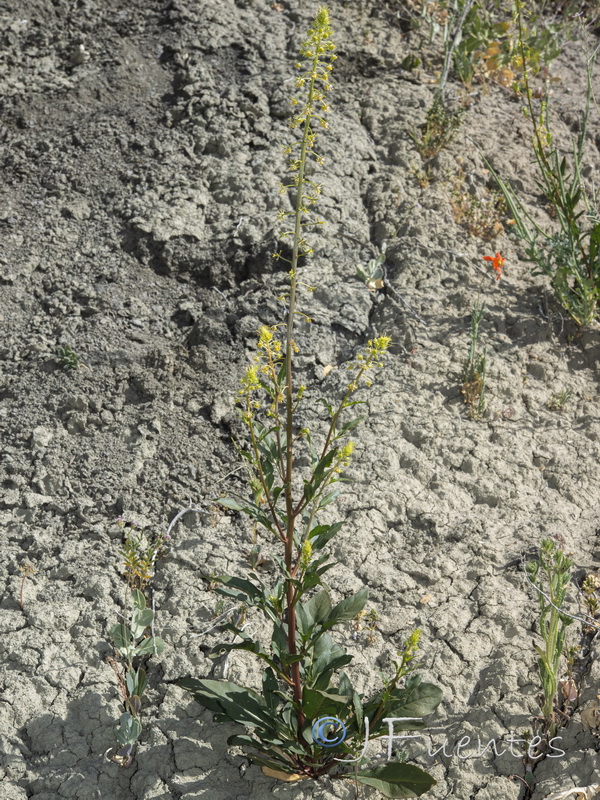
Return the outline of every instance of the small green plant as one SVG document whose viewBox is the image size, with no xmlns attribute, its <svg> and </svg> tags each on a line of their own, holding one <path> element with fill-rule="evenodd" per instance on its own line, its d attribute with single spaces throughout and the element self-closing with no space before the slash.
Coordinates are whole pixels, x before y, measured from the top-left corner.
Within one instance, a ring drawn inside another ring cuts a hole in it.
<svg viewBox="0 0 600 800">
<path fill-rule="evenodd" d="M 157 560 L 166 556 L 170 534 L 166 534 L 154 536 L 149 535 L 142 526 L 135 522 L 125 521 L 123 517 L 118 517 L 117 524 L 122 528 L 124 537 L 121 553 L 123 560 L 123 572 L 130 590 L 137 588 L 143 591 L 152 578 Z"/>
<path fill-rule="evenodd" d="M 423 160 L 427 161 L 433 158 L 453 140 L 461 123 L 463 114 L 463 110 L 452 110 L 445 104 L 440 95 L 436 94 L 431 107 L 428 111 L 425 122 L 420 127 L 418 133 L 413 132 L 409 133 L 415 144 L 417 151 Z"/>
<path fill-rule="evenodd" d="M 147 629 L 152 627 L 154 620 L 154 612 L 146 606 L 146 599 L 142 591 L 134 588 L 131 593 L 132 611 L 129 624 L 119 623 L 112 626 L 108 631 L 119 659 L 110 659 L 109 663 L 113 666 L 119 682 L 123 709 L 116 732 L 116 739 L 121 748 L 110 759 L 126 767 L 131 764 L 135 745 L 142 731 L 141 715 L 142 709 L 142 699 L 147 683 L 146 671 L 139 665 L 140 660 L 151 655 L 160 655 L 164 648 L 164 642 L 158 636 L 145 636 Z"/>
<path fill-rule="evenodd" d="M 552 539 L 542 539 L 538 559 L 526 564 L 526 573 L 530 583 L 536 590 L 540 606 L 539 631 L 544 643 L 543 647 L 535 646 L 538 657 L 538 665 L 543 697 L 541 709 L 541 736 L 548 741 L 554 737 L 564 717 L 558 705 L 557 693 L 560 671 L 561 658 L 564 652 L 567 627 L 575 620 L 564 611 L 573 563 Z"/>
<path fill-rule="evenodd" d="M 554 393 L 546 403 L 546 407 L 550 410 L 555 411 L 561 411 L 569 403 L 573 396 L 571 389 L 565 389 L 558 392 Z"/>
<path fill-rule="evenodd" d="M 596 621 L 600 619 L 600 577 L 598 574 L 594 575 L 591 574 L 586 576 L 582 584 L 582 597 L 584 609 L 589 620 L 584 628 L 584 634 L 585 634 L 600 628 Z"/>
<path fill-rule="evenodd" d="M 469 10 L 464 20 L 461 38 L 453 53 L 453 66 L 458 77 L 467 87 L 474 83 L 497 83 L 507 88 L 513 87 L 523 69 L 517 49 L 516 20 L 510 18 L 510 7 L 502 0 L 477 0 Z M 531 12 L 529 29 L 524 32 L 524 43 L 527 50 L 529 63 L 538 70 L 545 68 L 560 54 L 561 41 L 564 37 L 561 25 L 544 19 L 543 14 Z M 453 0 L 460 5 L 465 0 Z"/>
<path fill-rule="evenodd" d="M 504 230 L 502 219 L 505 209 L 505 202 L 501 193 L 484 187 L 475 193 L 465 189 L 465 174 L 460 170 L 452 181 L 450 202 L 452 215 L 455 222 L 463 227 L 471 235 L 486 241 L 493 239 L 501 234 Z"/>
<path fill-rule="evenodd" d="M 379 618 L 378 612 L 374 609 L 372 609 L 367 613 L 364 609 L 354 618 L 352 625 L 353 634 L 352 635 L 353 640 L 357 641 L 361 632 L 366 629 L 367 633 L 366 637 L 366 643 L 371 646 L 376 641 L 375 632 Z"/>
<path fill-rule="evenodd" d="M 77 370 L 81 364 L 79 356 L 75 353 L 69 345 L 64 345 L 58 349 L 57 354 L 59 365 L 64 371 L 70 371 Z"/>
<path fill-rule="evenodd" d="M 551 133 L 547 98 L 541 102 L 538 110 L 534 110 L 534 98 L 530 82 L 530 75 L 535 67 L 530 64 L 530 56 L 525 39 L 522 0 L 515 0 L 519 52 L 523 67 L 522 89 L 525 97 L 525 110 L 533 129 L 533 149 L 539 173 L 538 185 L 557 223 L 554 229 L 543 230 L 526 210 L 511 187 L 495 175 L 497 181 L 515 220 L 515 233 L 527 243 L 526 257 L 535 264 L 533 275 L 545 274 L 550 278 L 552 287 L 559 302 L 576 323 L 581 326 L 595 325 L 598 318 L 600 294 L 600 215 L 594 198 L 590 196 L 583 181 L 584 151 L 592 91 L 592 74 L 593 58 L 589 61 L 586 103 L 577 140 L 573 144 L 572 166 L 568 166 L 566 156 L 562 155 Z"/>
<path fill-rule="evenodd" d="M 323 163 L 315 151 L 315 123 L 324 128 L 333 56 L 328 10 L 322 6 L 301 48 L 297 86 L 305 95 L 292 101 L 297 110 L 290 127 L 301 129 L 301 140 L 286 149 L 294 179 L 282 189 L 290 192 L 293 210 L 280 212 L 281 221 L 291 220 L 282 236 L 291 240 L 291 260 L 280 252 L 275 255 L 291 265 L 286 323 L 260 327 L 256 360 L 243 377 L 239 397 L 241 416 L 247 430 L 248 448 L 238 450 L 251 469 L 250 498 L 242 493 L 221 499 L 223 507 L 248 515 L 266 538 L 277 573 L 269 579 L 252 570 L 245 577 L 217 576 L 217 592 L 263 618 L 270 631 L 270 647 L 233 622 L 221 626 L 236 639 L 218 644 L 212 652 L 213 657 L 236 650 L 248 651 L 263 663 L 262 683 L 259 691 L 225 680 L 186 678 L 178 683 L 215 715 L 215 720 L 233 722 L 243 729 L 228 741 L 243 748 L 266 775 L 287 781 L 329 777 L 355 780 L 378 789 L 387 797 L 419 797 L 434 784 L 432 777 L 411 764 L 391 763 L 370 770 L 357 768 L 367 740 L 388 735 L 387 717 L 399 718 L 400 730 L 423 728 L 423 722 L 403 718 L 429 715 L 441 701 L 441 690 L 412 673 L 418 637 L 410 637 L 385 688 L 366 698 L 356 690 L 344 669 L 353 659 L 331 636 L 333 628 L 353 621 L 368 601 L 366 587 L 335 604 L 322 576 L 335 565 L 325 550 L 344 522 L 322 522 L 321 517 L 344 489 L 344 468 L 349 464 L 354 446 L 349 437 L 361 418 L 343 419 L 359 403 L 355 393 L 371 383 L 371 373 L 383 364 L 390 337 L 374 337 L 349 366 L 349 381 L 336 405 L 322 398 L 326 422 L 320 441 L 297 418 L 306 387 L 294 385 L 295 319 L 308 316 L 297 310 L 300 260 L 312 253 L 303 229 L 320 224 L 309 211 L 322 188 L 309 177 L 312 163 Z M 355 772 L 336 774 L 349 761 Z M 308 466 L 303 468 L 297 455 L 301 454 Z M 256 482 L 262 490 L 257 500 Z"/>
<path fill-rule="evenodd" d="M 124 541 L 121 551 L 123 562 L 123 572 L 126 579 L 131 605 L 127 622 L 116 623 L 109 630 L 109 636 L 113 644 L 116 657 L 107 659 L 116 674 L 122 701 L 122 711 L 115 734 L 119 749 L 110 756 L 110 760 L 126 768 L 132 763 L 135 745 L 142 732 L 141 712 L 143 695 L 147 684 L 147 674 L 141 664 L 147 657 L 160 655 L 164 648 L 163 640 L 154 635 L 153 628 L 155 615 L 153 610 L 147 606 L 147 599 L 144 593 L 153 575 L 157 559 L 165 555 L 170 532 L 151 538 L 138 523 L 126 522 L 121 516 L 117 521 L 124 533 Z"/>
<path fill-rule="evenodd" d="M 486 349 L 481 353 L 478 349 L 479 326 L 485 310 L 485 305 L 476 300 L 471 317 L 471 330 L 468 357 L 463 366 L 461 392 L 465 402 L 469 407 L 470 416 L 474 419 L 480 419 L 485 411 L 485 388 L 487 357 Z"/>
<path fill-rule="evenodd" d="M 370 260 L 365 266 L 361 265 L 356 268 L 357 275 L 365 284 L 370 291 L 376 291 L 383 288 L 385 275 L 383 266 L 386 258 L 387 243 L 385 240 L 381 246 L 379 254 L 375 258 Z"/>
</svg>

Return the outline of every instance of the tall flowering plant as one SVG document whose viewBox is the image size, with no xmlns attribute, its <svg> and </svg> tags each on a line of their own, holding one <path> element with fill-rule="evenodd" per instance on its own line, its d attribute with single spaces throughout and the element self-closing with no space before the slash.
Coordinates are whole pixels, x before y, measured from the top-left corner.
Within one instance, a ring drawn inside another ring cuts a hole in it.
<svg viewBox="0 0 600 800">
<path fill-rule="evenodd" d="M 354 395 L 370 383 L 373 371 L 382 365 L 390 340 L 388 336 L 373 338 L 350 366 L 351 378 L 336 406 L 323 399 L 329 421 L 319 439 L 297 424 L 297 411 L 307 388 L 294 383 L 294 325 L 297 315 L 308 316 L 296 309 L 301 261 L 313 252 L 304 234 L 307 227 L 323 224 L 311 214 L 322 187 L 310 178 L 312 164 L 324 161 L 315 151 L 316 127 L 326 128 L 330 74 L 335 57 L 328 9 L 320 8 L 301 48 L 296 85 L 302 95 L 291 100 L 295 110 L 290 127 L 300 130 L 300 140 L 286 149 L 292 178 L 282 189 L 291 195 L 293 210 L 279 212 L 280 221 L 289 223 L 281 236 L 291 244 L 291 258 L 278 251 L 274 256 L 289 263 L 290 284 L 285 324 L 261 327 L 255 360 L 242 378 L 239 396 L 240 413 L 247 430 L 247 449 L 239 451 L 251 473 L 252 500 L 238 494 L 221 499 L 221 505 L 249 516 L 275 549 L 272 558 L 278 573 L 269 583 L 253 570 L 246 577 L 217 576 L 217 591 L 265 618 L 272 632 L 268 648 L 236 624 L 222 626 L 236 637 L 213 648 L 213 656 L 244 649 L 262 661 L 263 668 L 261 692 L 224 680 L 185 678 L 178 685 L 191 692 L 199 703 L 214 712 L 216 720 L 235 722 L 247 730 L 231 737 L 229 743 L 242 746 L 267 775 L 286 780 L 317 778 L 340 768 L 344 761 L 359 763 L 368 739 L 387 735 L 389 716 L 400 721 L 400 730 L 423 727 L 419 718 L 435 710 L 441 699 L 441 690 L 410 675 L 418 637 L 414 634 L 405 645 L 395 671 L 383 689 L 367 699 L 357 692 L 343 668 L 353 660 L 330 633 L 335 627 L 356 617 L 364 609 L 368 594 L 366 587 L 335 605 L 322 577 L 333 565 L 326 547 L 344 523 L 323 524 L 319 517 L 337 498 L 343 487 L 343 473 L 355 448 L 349 437 L 361 418 L 346 419 L 358 402 Z M 388 797 L 417 797 L 435 782 L 417 767 L 395 762 L 373 770 L 354 770 L 352 778 L 378 788 Z M 301 469 L 297 454 L 308 456 L 309 467 Z"/>
</svg>

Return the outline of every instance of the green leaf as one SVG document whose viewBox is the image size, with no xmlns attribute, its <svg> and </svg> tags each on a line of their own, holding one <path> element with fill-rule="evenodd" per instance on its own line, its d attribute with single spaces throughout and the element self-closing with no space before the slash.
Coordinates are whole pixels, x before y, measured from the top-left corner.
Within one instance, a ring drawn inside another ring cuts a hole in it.
<svg viewBox="0 0 600 800">
<path fill-rule="evenodd" d="M 306 750 L 298 745 L 298 743 L 291 739 L 274 736 L 269 737 L 268 734 L 259 740 L 250 735 L 240 734 L 235 734 L 227 739 L 228 745 L 237 745 L 245 748 L 250 747 L 273 758 L 280 756 L 285 759 L 283 749 L 288 753 L 293 752 L 299 755 L 306 755 Z M 281 763 L 286 763 L 289 767 L 289 761 L 285 760 Z M 252 761 L 252 754 L 248 754 Z"/>
<path fill-rule="evenodd" d="M 592 267 L 598 267 L 600 265 L 596 263 L 599 259 L 600 247 L 600 223 L 598 223 L 590 230 L 589 235 L 590 242 L 589 245 L 589 262 Z"/>
<path fill-rule="evenodd" d="M 368 599 L 368 588 L 365 587 L 354 595 L 341 601 L 332 609 L 324 623 L 324 627 L 328 629 L 339 623 L 354 619 L 363 609 Z"/>
<path fill-rule="evenodd" d="M 330 596 L 327 590 L 322 590 L 312 597 L 305 603 L 298 606 L 299 610 L 301 606 L 308 621 L 310 628 L 316 624 L 321 624 L 327 619 L 331 612 L 332 606 Z"/>
<path fill-rule="evenodd" d="M 344 488 L 343 486 L 336 486 L 333 490 L 324 496 L 319 500 L 319 504 L 318 508 L 322 509 L 324 508 L 336 500 L 339 495 L 343 492 Z"/>
<path fill-rule="evenodd" d="M 363 711 L 361 698 L 358 692 L 353 689 L 352 697 L 352 701 L 354 713 L 355 713 L 357 730 L 361 731 L 363 724 Z"/>
<path fill-rule="evenodd" d="M 132 600 L 134 608 L 141 610 L 144 610 L 146 607 L 146 600 L 144 594 L 138 589 L 132 589 Z"/>
<path fill-rule="evenodd" d="M 392 690 L 389 697 L 385 702 L 385 712 L 381 717 L 392 717 L 400 719 L 407 717 L 424 717 L 433 712 L 442 700 L 443 694 L 441 688 L 433 684 L 421 682 L 420 676 L 414 675 L 403 688 L 396 688 Z M 382 690 L 378 693 L 364 705 L 364 715 L 372 719 L 375 715 L 382 701 L 386 696 L 386 691 Z M 423 722 L 407 721 L 405 728 L 400 720 L 395 725 L 399 729 L 418 729 L 423 727 Z M 381 720 L 371 729 L 374 734 L 384 726 Z"/>
<path fill-rule="evenodd" d="M 141 667 L 137 672 L 136 689 L 134 693 L 141 697 L 143 694 L 147 684 L 147 678 L 145 670 Z"/>
<path fill-rule="evenodd" d="M 361 783 L 378 789 L 386 798 L 411 798 L 418 797 L 430 790 L 437 782 L 427 773 L 413 765 L 401 763 L 389 763 L 383 766 L 370 770 L 363 770 L 347 777 L 354 778 Z"/>
<path fill-rule="evenodd" d="M 134 643 L 132 633 L 128 626 L 123 623 L 117 623 L 109 628 L 109 635 L 118 650 L 126 650 L 132 647 Z"/>
<path fill-rule="evenodd" d="M 223 584 L 223 586 L 216 587 L 215 591 L 220 594 L 233 597 L 239 601 L 246 603 L 250 605 L 255 605 L 263 596 L 263 586 L 257 586 L 249 580 L 232 576 L 223 575 L 213 577 L 213 580 Z"/>
<path fill-rule="evenodd" d="M 279 620 L 274 623 L 271 643 L 273 651 L 279 660 L 283 663 L 287 652 L 287 637 L 282 622 Z"/>
<path fill-rule="evenodd" d="M 397 690 L 397 696 L 401 700 L 403 709 L 405 713 L 411 716 L 425 716 L 432 713 L 436 709 L 443 699 L 443 690 L 438 686 L 424 681 L 423 683 L 419 675 L 414 675 L 407 679 L 404 689 Z"/>
<path fill-rule="evenodd" d="M 260 752 L 270 755 L 271 751 L 265 744 L 252 736 L 247 734 L 235 734 L 227 738 L 228 745 L 233 746 L 250 747 Z"/>
<path fill-rule="evenodd" d="M 361 416 L 353 420 L 346 422 L 340 429 L 335 438 L 336 440 L 342 437 L 350 432 L 355 428 L 362 422 L 364 421 L 365 417 Z"/>
<path fill-rule="evenodd" d="M 341 672 L 339 678 L 338 693 L 350 696 L 352 696 L 354 692 L 352 684 L 346 672 Z M 329 634 L 326 635 L 329 636 Z"/>
<path fill-rule="evenodd" d="M 246 500 L 241 500 L 234 497 L 227 497 L 219 499 L 218 503 L 226 508 L 244 513 L 253 518 L 270 531 L 274 528 L 271 519 L 265 515 L 259 506 Z"/>
<path fill-rule="evenodd" d="M 315 488 L 318 488 L 323 479 L 325 472 L 331 465 L 331 464 L 338 452 L 338 448 L 333 448 L 321 458 L 313 472 L 312 478 L 313 478 L 312 482 Z"/>
<path fill-rule="evenodd" d="M 142 610 L 136 608 L 132 614 L 131 631 L 135 640 L 141 637 L 146 629 L 151 626 L 154 616 L 153 610 L 146 608 Z"/>
<path fill-rule="evenodd" d="M 325 472 L 330 468 L 333 461 L 338 452 L 338 448 L 333 448 L 318 462 L 313 471 L 310 481 L 304 481 L 304 498 L 307 503 L 310 502 L 317 492 L 325 477 Z"/>
<path fill-rule="evenodd" d="M 322 716 L 347 716 L 349 700 L 349 697 L 327 692 L 322 690 L 305 687 L 303 692 L 302 701 L 303 710 L 308 720 L 316 719 Z"/>
<path fill-rule="evenodd" d="M 116 730 L 116 738 L 119 744 L 123 745 L 134 744 L 140 736 L 142 730 L 142 726 L 140 721 L 127 712 L 126 712 L 121 715 L 118 726 Z"/>
<path fill-rule="evenodd" d="M 333 417 L 334 414 L 334 410 L 332 406 L 328 401 L 323 398 L 319 398 L 315 401 L 318 403 L 322 403 L 325 407 L 327 410 L 330 417 Z"/>
<path fill-rule="evenodd" d="M 274 663 L 268 654 L 262 651 L 261 647 L 259 642 L 254 640 L 249 636 L 234 626 L 227 625 L 223 628 L 235 631 L 237 636 L 242 638 L 242 642 L 230 642 L 232 643 L 223 642 L 215 646 L 210 652 L 210 657 L 213 658 L 226 653 L 236 650 L 244 650 L 252 653 L 270 664 Z"/>
<path fill-rule="evenodd" d="M 148 637 L 141 642 L 135 649 L 134 653 L 136 656 L 153 655 L 160 655 L 164 649 L 164 641 L 158 637 Z"/>
<path fill-rule="evenodd" d="M 341 653 L 330 660 L 323 669 L 314 684 L 314 688 L 322 690 L 326 689 L 332 676 L 335 671 L 351 663 L 353 659 L 353 657 L 342 650 L 335 653 Z M 315 668 L 315 675 L 318 671 L 318 668 Z"/>
<path fill-rule="evenodd" d="M 333 536 L 335 536 L 343 526 L 344 522 L 343 521 L 328 525 L 321 525 L 317 526 L 311 530 L 308 536 L 308 539 L 312 540 L 313 550 L 318 550 L 323 548 Z"/>
<path fill-rule="evenodd" d="M 274 671 L 271 667 L 267 667 L 263 672 L 262 683 L 262 690 L 264 699 L 267 706 L 271 711 L 275 711 L 280 702 L 280 699 L 276 693 L 279 691 L 279 685 Z"/>
<path fill-rule="evenodd" d="M 232 497 L 225 497 L 218 500 L 219 504 L 223 506 L 232 510 L 241 511 L 246 511 L 247 503 Z"/>
<path fill-rule="evenodd" d="M 141 698 L 135 694 L 128 697 L 126 704 L 129 708 L 132 715 L 136 718 L 140 716 L 142 705 Z"/>
<path fill-rule="evenodd" d="M 179 686 L 185 690 L 192 692 L 196 701 L 210 710 L 222 715 L 226 718 L 251 728 L 256 728 L 263 732 L 277 733 L 279 723 L 277 718 L 266 705 L 262 697 L 252 690 L 227 681 L 188 678 L 178 682 Z"/>
<path fill-rule="evenodd" d="M 272 487 L 274 480 L 274 476 L 273 463 L 267 460 L 262 462 L 262 467 L 266 485 L 269 493 L 271 492 Z"/>
</svg>

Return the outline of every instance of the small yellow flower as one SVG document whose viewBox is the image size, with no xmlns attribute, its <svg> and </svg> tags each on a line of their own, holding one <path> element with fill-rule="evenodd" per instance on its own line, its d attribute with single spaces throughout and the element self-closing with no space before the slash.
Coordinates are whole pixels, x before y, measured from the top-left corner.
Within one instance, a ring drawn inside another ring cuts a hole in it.
<svg viewBox="0 0 600 800">
<path fill-rule="evenodd" d="M 273 339 L 273 332 L 269 327 L 265 326 L 261 326 L 259 330 L 259 335 L 258 348 L 261 349 L 265 348 Z"/>
<path fill-rule="evenodd" d="M 258 367 L 254 365 L 249 367 L 245 374 L 241 380 L 243 390 L 247 393 L 259 388 L 260 384 L 258 376 Z"/>
<path fill-rule="evenodd" d="M 306 570 L 309 566 L 312 555 L 313 547 L 312 549 L 312 544 L 308 539 L 303 542 L 301 554 L 301 566 L 302 570 Z"/>
<path fill-rule="evenodd" d="M 353 452 L 354 448 L 354 442 L 350 441 L 340 450 L 340 458 L 344 461 L 348 461 Z"/>
</svg>

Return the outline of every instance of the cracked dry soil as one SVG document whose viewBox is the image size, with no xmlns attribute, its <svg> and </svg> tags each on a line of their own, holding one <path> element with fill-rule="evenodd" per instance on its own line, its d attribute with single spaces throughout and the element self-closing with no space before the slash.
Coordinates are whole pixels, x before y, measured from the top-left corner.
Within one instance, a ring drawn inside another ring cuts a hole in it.
<svg viewBox="0 0 600 800">
<path fill-rule="evenodd" d="M 224 490 L 243 486 L 231 439 L 241 428 L 234 407 L 238 381 L 254 349 L 257 326 L 278 322 L 285 274 L 274 269 L 275 223 L 285 165 L 282 147 L 290 139 L 288 98 L 295 54 L 317 4 L 260 0 L 17 0 L 0 3 L 0 138 L 3 163 L 0 211 L 0 541 L 0 773 L 1 800 L 193 800 L 353 798 L 353 785 L 276 783 L 225 744 L 233 728 L 218 725 L 173 683 L 183 676 L 219 674 L 207 653 L 220 634 L 194 635 L 209 626 L 217 599 L 202 576 L 214 572 L 243 573 L 251 533 L 245 521 L 211 503 Z M 429 727 L 431 738 L 410 743 L 410 756 L 437 778 L 431 800 L 518 800 L 521 760 L 509 753 L 460 760 L 451 748 L 464 736 L 487 741 L 522 732 L 539 708 L 534 649 L 537 602 L 524 581 L 519 559 L 547 536 L 560 534 L 575 561 L 577 578 L 600 567 L 598 508 L 600 476 L 599 331 L 578 331 L 562 316 L 542 278 L 532 278 L 519 243 L 505 233 L 486 243 L 468 234 L 451 216 L 451 179 L 461 170 L 473 195 L 493 186 L 483 158 L 518 189 L 525 203 L 544 224 L 551 223 L 536 191 L 527 124 L 516 96 L 498 86 L 476 89 L 456 140 L 434 160 L 432 183 L 423 189 L 415 176 L 423 165 L 408 134 L 423 122 L 434 93 L 433 68 L 406 73 L 400 64 L 414 49 L 414 34 L 398 21 L 395 2 L 330 2 L 337 50 L 330 130 L 321 136 L 324 230 L 303 278 L 317 288 L 310 302 L 314 324 L 299 328 L 299 369 L 311 390 L 304 413 L 318 426 L 317 395 L 339 396 L 346 363 L 374 333 L 393 336 L 393 351 L 368 397 L 348 486 L 336 513 L 348 520 L 333 549 L 340 562 L 328 580 L 339 598 L 367 585 L 379 619 L 373 634 L 339 632 L 355 656 L 352 672 L 363 691 L 374 691 L 404 637 L 417 625 L 423 629 L 423 675 L 444 688 L 444 702 Z M 187 516 L 155 578 L 156 630 L 166 641 L 165 653 L 151 664 L 143 738 L 131 768 L 105 761 L 120 709 L 106 632 L 123 608 L 119 513 L 162 530 L 190 498 L 208 513 Z M 565 755 L 539 764 L 534 798 L 600 782 L 599 739 L 579 715 L 600 692 L 600 652 L 595 641 L 582 674 L 579 708 L 562 734 Z M 459 391 L 473 302 L 479 290 L 487 305 L 480 336 L 488 352 L 488 411 L 483 421 L 470 420 Z M 585 83 L 584 47 L 576 41 L 552 64 L 554 133 L 565 142 L 577 127 Z M 393 291 L 368 292 L 355 273 L 388 240 L 386 269 Z M 586 178 L 600 184 L 600 129 L 594 108 L 586 148 Z M 228 665 L 233 680 L 255 681 L 257 666 L 238 655 Z M 482 258 L 500 249 L 506 258 L 505 276 L 498 283 Z M 55 353 L 67 344 L 82 360 L 78 369 L 64 372 Z M 37 571 L 23 586 L 23 611 L 18 605 L 23 563 Z M 567 388 L 572 398 L 558 411 L 547 404 Z M 427 755 L 447 738 L 449 755 Z M 373 744 L 373 763 L 384 749 Z"/>
</svg>

